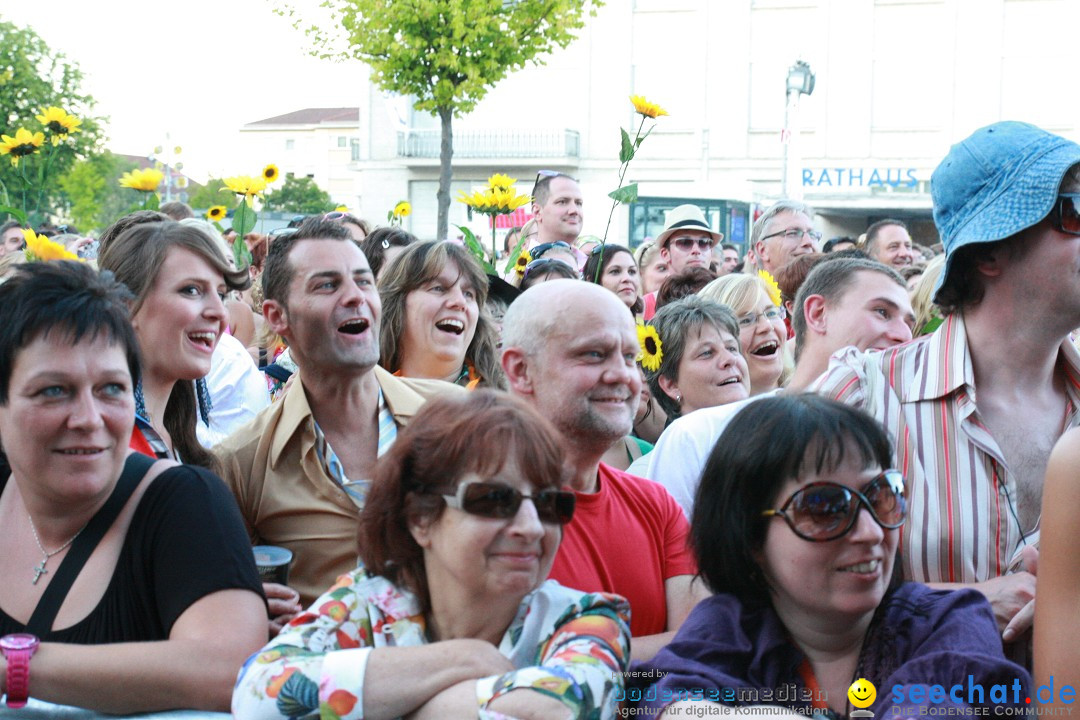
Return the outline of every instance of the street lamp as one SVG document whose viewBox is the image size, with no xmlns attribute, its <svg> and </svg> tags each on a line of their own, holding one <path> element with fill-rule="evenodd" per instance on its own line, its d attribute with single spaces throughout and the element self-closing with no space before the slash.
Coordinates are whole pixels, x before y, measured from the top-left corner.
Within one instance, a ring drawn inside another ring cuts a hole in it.
<svg viewBox="0 0 1080 720">
<path fill-rule="evenodd" d="M 796 199 L 801 198 L 801 182 L 790 183 L 789 168 L 797 170 L 801 164 L 797 151 L 790 148 L 796 141 L 798 135 L 797 110 L 800 95 L 811 95 L 817 80 L 808 63 L 799 59 L 788 70 L 786 85 L 785 126 L 782 136 L 783 142 L 783 169 L 781 194 L 785 198 L 789 198 L 789 187 L 793 186 L 800 189 L 795 191 Z"/>
</svg>

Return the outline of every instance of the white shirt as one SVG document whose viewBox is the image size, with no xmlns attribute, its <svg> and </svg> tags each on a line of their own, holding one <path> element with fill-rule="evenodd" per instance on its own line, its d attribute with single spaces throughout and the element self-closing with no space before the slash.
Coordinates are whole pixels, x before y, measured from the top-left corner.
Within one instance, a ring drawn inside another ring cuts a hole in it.
<svg viewBox="0 0 1080 720">
<path fill-rule="evenodd" d="M 209 426 L 200 420 L 195 424 L 198 441 L 208 449 L 222 441 L 235 430 L 253 419 L 258 412 L 270 404 L 270 397 L 265 375 L 260 371 L 242 343 L 229 334 L 222 334 L 213 353 L 211 370 L 206 377 L 207 385 L 211 400 L 211 410 L 209 414 Z"/>
<path fill-rule="evenodd" d="M 694 500 L 703 470 L 718 439 L 734 416 L 749 403 L 761 399 L 775 396 L 780 390 L 774 390 L 736 402 L 698 410 L 681 417 L 668 426 L 659 438 L 652 452 L 647 455 L 650 459 L 645 477 L 663 485 L 682 508 L 688 519 L 692 516 Z"/>
</svg>

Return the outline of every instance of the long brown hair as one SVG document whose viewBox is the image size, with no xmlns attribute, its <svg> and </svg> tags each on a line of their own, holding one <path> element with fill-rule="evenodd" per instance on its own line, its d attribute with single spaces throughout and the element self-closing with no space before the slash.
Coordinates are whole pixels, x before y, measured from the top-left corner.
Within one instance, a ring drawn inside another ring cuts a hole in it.
<svg viewBox="0 0 1080 720">
<path fill-rule="evenodd" d="M 135 297 L 130 314 L 135 315 L 156 283 L 166 256 L 172 248 L 179 247 L 192 251 L 204 259 L 223 276 L 227 287 L 234 290 L 244 290 L 251 284 L 247 269 L 233 270 L 217 243 L 201 229 L 172 221 L 135 225 L 124 231 L 107 245 L 98 260 L 100 269 L 111 271 L 118 280 L 127 286 Z M 194 383 L 180 379 L 173 386 L 164 412 L 164 426 L 172 439 L 175 450 L 185 463 L 202 466 L 217 472 L 219 467 L 216 458 L 198 442 L 196 435 L 197 411 Z"/>
</svg>

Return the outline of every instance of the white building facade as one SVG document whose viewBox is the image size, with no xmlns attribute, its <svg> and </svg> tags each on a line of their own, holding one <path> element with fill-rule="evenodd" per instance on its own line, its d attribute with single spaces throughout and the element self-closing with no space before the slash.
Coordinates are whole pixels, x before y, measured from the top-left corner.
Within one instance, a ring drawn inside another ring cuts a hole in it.
<svg viewBox="0 0 1080 720">
<path fill-rule="evenodd" d="M 887 216 L 907 219 L 917 242 L 937 241 L 930 216 L 929 175 L 951 145 L 978 127 L 1005 119 L 1023 120 L 1080 140 L 1080 101 L 1069 83 L 1072 47 L 1066 36 L 1080 16 L 1080 1 L 1059 0 L 608 0 L 572 45 L 500 82 L 470 116 L 454 119 L 453 195 L 480 185 L 495 171 L 519 178 L 519 191 L 529 192 L 538 169 L 560 170 L 580 179 L 585 197 L 584 234 L 603 235 L 618 174 L 619 126 L 633 133 L 639 123 L 627 96 L 640 93 L 668 110 L 631 164 L 626 181 L 639 183 L 640 202 L 616 210 L 609 241 L 635 244 L 661 230 L 665 210 L 686 201 L 702 204 L 713 224 L 737 244 L 747 242 L 754 211 L 780 197 L 783 168 L 786 75 L 797 58 L 808 62 L 818 79 L 812 95 L 802 97 L 791 124 L 789 196 L 801 196 L 818 211 L 817 223 L 826 236 L 858 235 L 872 222 Z M 398 200 L 409 199 L 415 209 L 405 226 L 423 239 L 435 237 L 439 140 L 437 120 L 412 110 L 407 99 L 387 95 L 359 78 L 359 113 L 345 151 L 350 159 L 339 168 L 333 138 L 323 171 L 311 164 L 317 182 L 324 171 L 332 195 L 377 223 Z M 454 201 L 450 221 L 484 233 L 483 218 L 469 220 L 464 206 Z"/>
</svg>

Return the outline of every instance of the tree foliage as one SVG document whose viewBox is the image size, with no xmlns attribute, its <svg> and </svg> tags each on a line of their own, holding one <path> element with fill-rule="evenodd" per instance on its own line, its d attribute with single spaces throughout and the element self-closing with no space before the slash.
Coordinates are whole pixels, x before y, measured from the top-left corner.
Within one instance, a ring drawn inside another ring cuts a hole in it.
<svg viewBox="0 0 1080 720">
<path fill-rule="evenodd" d="M 30 28 L 25 28 L 0 20 L 0 132 L 11 135 L 21 126 L 35 132 L 43 128 L 35 116 L 50 106 L 57 106 L 83 120 L 80 131 L 69 136 L 61 145 L 62 152 L 48 152 L 53 148 L 43 146 L 41 152 L 23 159 L 26 173 L 39 173 L 48 162 L 48 176 L 54 178 L 68 171 L 78 158 L 90 155 L 100 146 L 102 135 L 101 124 L 104 119 L 91 116 L 95 100 L 81 89 L 84 77 L 77 65 L 68 62 L 63 54 L 54 50 Z M 0 164 L 0 204 L 18 205 L 17 196 L 24 184 L 5 156 Z M 58 199 L 60 189 L 58 183 L 46 181 L 39 210 L 48 211 Z"/>
<path fill-rule="evenodd" d="M 270 211 L 289 212 L 300 214 L 313 214 L 329 212 L 336 206 L 332 201 L 330 195 L 319 187 L 311 177 L 287 177 L 280 188 L 266 193 L 262 209 Z"/>
<path fill-rule="evenodd" d="M 187 203 L 195 210 L 204 212 L 211 207 L 221 205 L 230 205 L 234 199 L 230 193 L 221 191 L 226 187 L 221 178 L 210 178 L 206 184 L 192 191 L 189 196 Z"/>
<path fill-rule="evenodd" d="M 296 20 L 313 41 L 312 54 L 325 58 L 349 58 L 362 60 L 373 69 L 373 81 L 382 89 L 416 98 L 414 107 L 440 117 L 442 124 L 441 170 L 438 197 L 439 213 L 438 238 L 447 237 L 452 148 L 452 118 L 472 111 L 491 86 L 528 62 L 543 63 L 539 56 L 568 45 L 575 37 L 574 32 L 584 26 L 584 11 L 594 13 L 603 0 L 419 0 L 387 2 L 383 0 L 326 0 L 321 4 L 330 11 L 333 20 L 324 28 Z M 348 46 L 342 50 L 334 50 L 343 40 Z M 285 11 L 295 18 L 295 11 L 290 8 Z"/>
<path fill-rule="evenodd" d="M 121 187 L 116 180 L 123 174 L 137 167 L 136 163 L 106 151 L 76 162 L 57 182 L 67 205 L 67 214 L 80 231 L 87 232 L 94 228 L 102 229 L 126 213 L 131 206 L 139 201 L 139 192 Z"/>
</svg>

